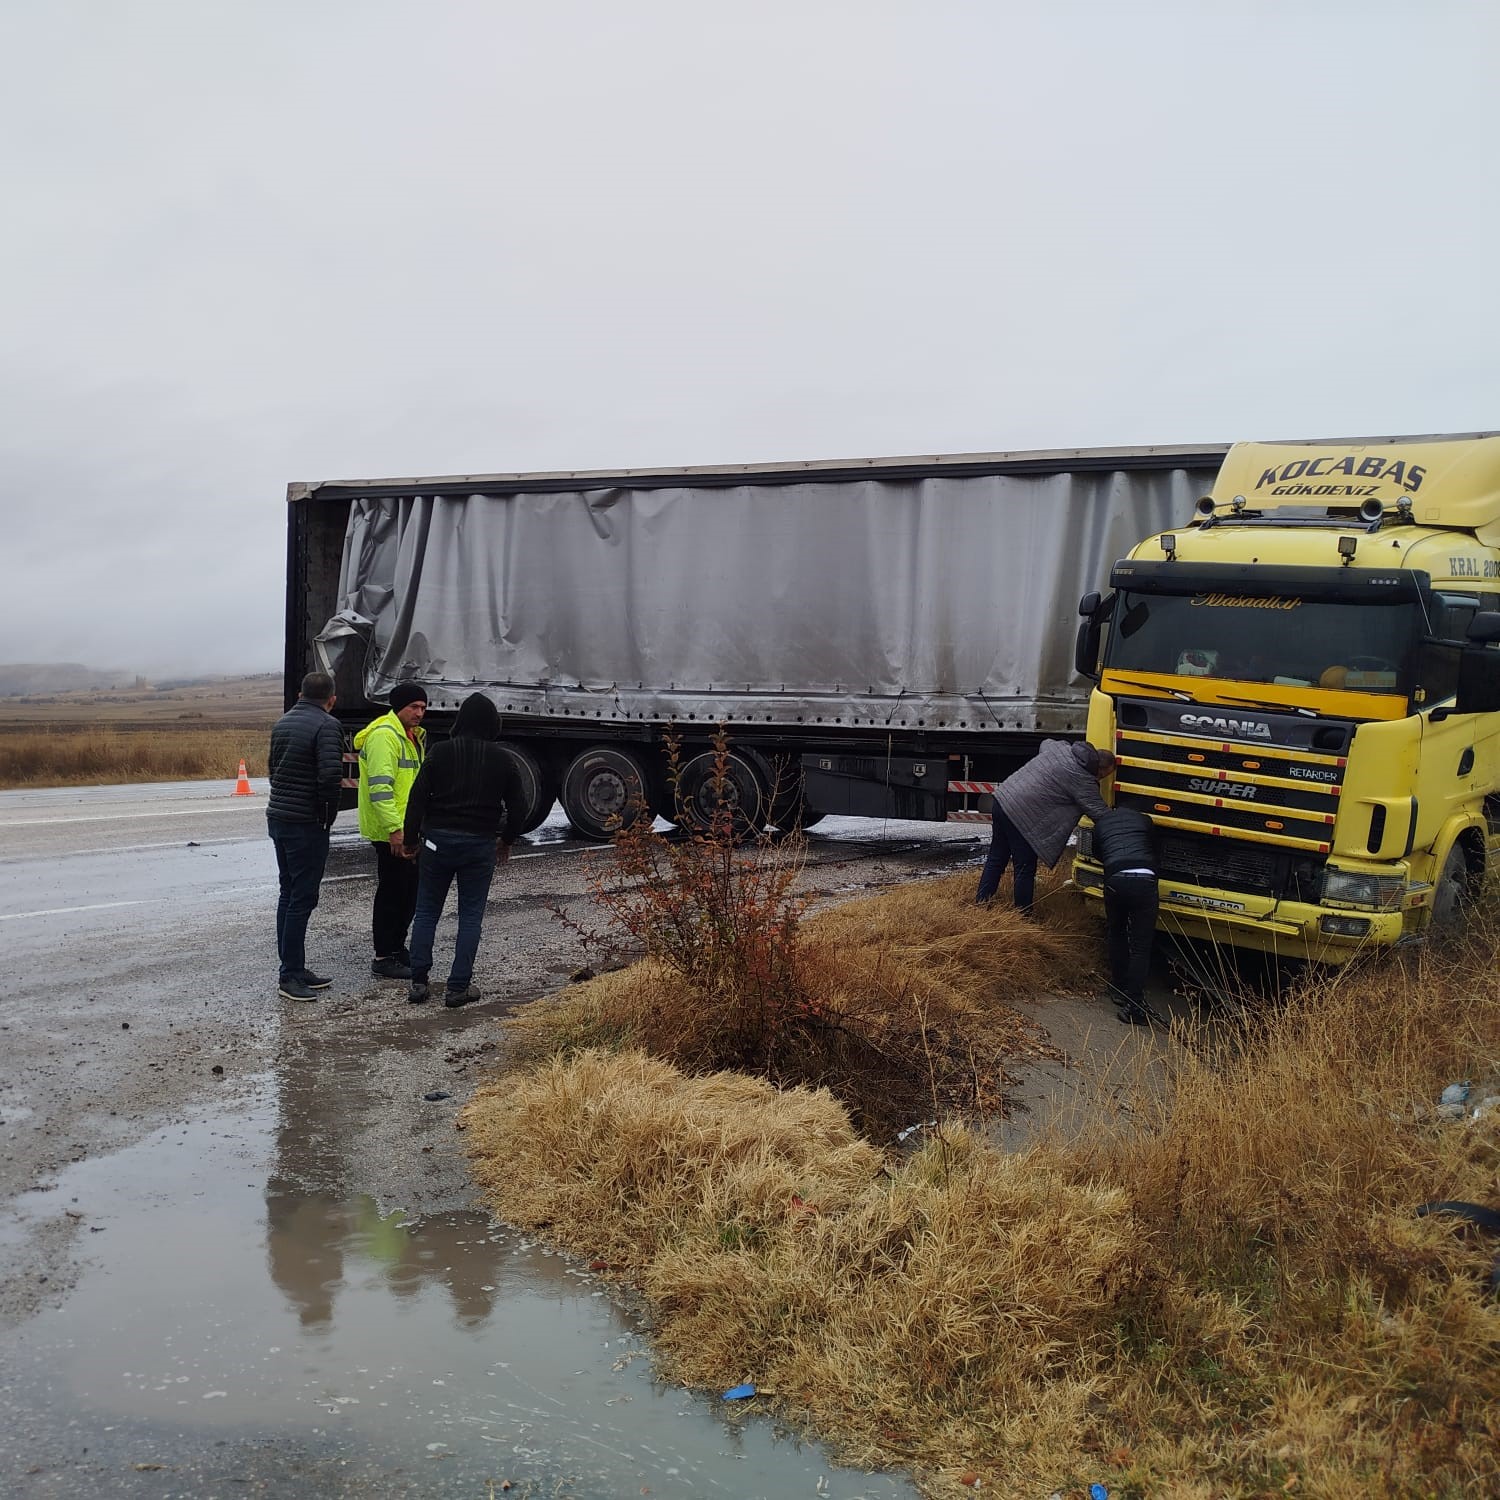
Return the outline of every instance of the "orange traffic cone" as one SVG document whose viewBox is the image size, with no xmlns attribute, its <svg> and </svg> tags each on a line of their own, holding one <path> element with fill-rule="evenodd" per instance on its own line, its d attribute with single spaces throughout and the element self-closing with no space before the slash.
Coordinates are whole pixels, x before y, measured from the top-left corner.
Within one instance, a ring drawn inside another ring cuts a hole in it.
<svg viewBox="0 0 1500 1500">
<path fill-rule="evenodd" d="M 249 782 L 245 760 L 241 758 L 238 769 L 238 778 L 232 796 L 249 796 L 253 795 L 252 789 Z"/>
</svg>

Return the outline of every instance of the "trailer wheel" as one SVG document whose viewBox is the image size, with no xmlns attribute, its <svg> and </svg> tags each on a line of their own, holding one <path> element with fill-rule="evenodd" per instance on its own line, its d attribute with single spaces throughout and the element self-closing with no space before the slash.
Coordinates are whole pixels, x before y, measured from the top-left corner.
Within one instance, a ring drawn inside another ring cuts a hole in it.
<svg viewBox="0 0 1500 1500">
<path fill-rule="evenodd" d="M 719 778 L 717 752 L 710 750 L 693 756 L 682 766 L 676 785 L 675 821 L 683 828 L 697 833 L 712 833 L 716 819 L 727 809 L 731 817 L 735 836 L 739 839 L 761 831 L 768 820 L 769 790 L 759 757 L 730 749 L 723 758 L 723 777 Z"/>
<path fill-rule="evenodd" d="M 521 745 L 500 740 L 499 747 L 510 763 L 523 792 L 523 806 L 519 817 L 521 834 L 529 833 L 539 826 L 549 814 L 557 795 L 556 779 L 530 750 Z"/>
<path fill-rule="evenodd" d="M 563 809 L 574 830 L 587 839 L 606 840 L 622 828 L 629 827 L 639 816 L 651 817 L 645 771 L 634 753 L 602 744 L 587 749 L 577 755 L 564 772 L 560 794 Z"/>
</svg>

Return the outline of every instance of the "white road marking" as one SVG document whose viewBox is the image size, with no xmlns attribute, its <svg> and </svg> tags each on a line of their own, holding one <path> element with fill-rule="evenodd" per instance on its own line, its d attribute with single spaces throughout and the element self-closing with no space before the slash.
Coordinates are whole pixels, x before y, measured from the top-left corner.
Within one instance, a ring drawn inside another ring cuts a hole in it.
<svg viewBox="0 0 1500 1500">
<path fill-rule="evenodd" d="M 148 903 L 143 900 L 127 900 L 70 907 L 39 910 L 27 912 L 0 914 L 0 921 L 34 917 L 39 917 L 129 906 Z"/>
</svg>

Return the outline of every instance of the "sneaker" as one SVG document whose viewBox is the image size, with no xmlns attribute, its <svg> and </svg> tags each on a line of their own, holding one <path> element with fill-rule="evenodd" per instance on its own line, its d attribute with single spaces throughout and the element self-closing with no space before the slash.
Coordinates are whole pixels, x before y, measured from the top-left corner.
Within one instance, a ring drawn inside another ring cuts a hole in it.
<svg viewBox="0 0 1500 1500">
<path fill-rule="evenodd" d="M 1116 1014 L 1118 1019 L 1123 1023 L 1133 1025 L 1149 1025 L 1152 1019 L 1151 1015 L 1143 1006 L 1132 1004 L 1123 1004 L 1117 1007 Z"/>
<path fill-rule="evenodd" d="M 299 977 L 304 985 L 313 990 L 321 990 L 329 988 L 332 983 L 331 978 L 321 976 L 309 970 L 304 970 Z"/>
<path fill-rule="evenodd" d="M 318 997 L 317 992 L 300 977 L 293 976 L 281 979 L 279 983 L 278 992 L 282 998 L 300 1001 L 315 1001 Z"/>
<path fill-rule="evenodd" d="M 444 1003 L 447 1008 L 456 1008 L 476 1002 L 482 998 L 481 991 L 472 985 L 458 988 L 449 987 L 445 994 Z"/>
<path fill-rule="evenodd" d="M 412 980 L 407 997 L 408 1004 L 423 1004 L 427 1002 L 430 993 L 429 984 L 425 981 Z"/>
<path fill-rule="evenodd" d="M 409 981 L 412 976 L 410 967 L 397 956 L 378 957 L 372 961 L 371 972 L 377 977 Z"/>
</svg>

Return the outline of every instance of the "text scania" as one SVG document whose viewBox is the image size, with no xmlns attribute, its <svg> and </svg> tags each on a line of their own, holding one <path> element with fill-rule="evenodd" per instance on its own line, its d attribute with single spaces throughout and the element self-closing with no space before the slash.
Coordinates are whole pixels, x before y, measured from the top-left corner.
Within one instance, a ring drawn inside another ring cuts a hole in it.
<svg viewBox="0 0 1500 1500">
<path fill-rule="evenodd" d="M 1266 468 L 1257 482 L 1256 488 L 1290 483 L 1295 480 L 1325 479 L 1338 473 L 1350 478 L 1378 480 L 1397 485 L 1413 493 L 1419 489 L 1425 477 L 1425 468 L 1399 459 L 1390 460 L 1374 455 L 1351 454 L 1338 458 L 1326 455 L 1311 459 L 1293 460 L 1282 466 Z M 1353 495 L 1366 492 L 1372 487 L 1339 486 L 1330 484 L 1313 490 L 1301 485 L 1293 493 L 1335 492 Z"/>
<path fill-rule="evenodd" d="M 1271 728 L 1267 722 L 1187 713 L 1179 715 L 1179 723 L 1185 728 L 1212 731 L 1218 733 L 1246 738 L 1271 739 Z"/>
</svg>

